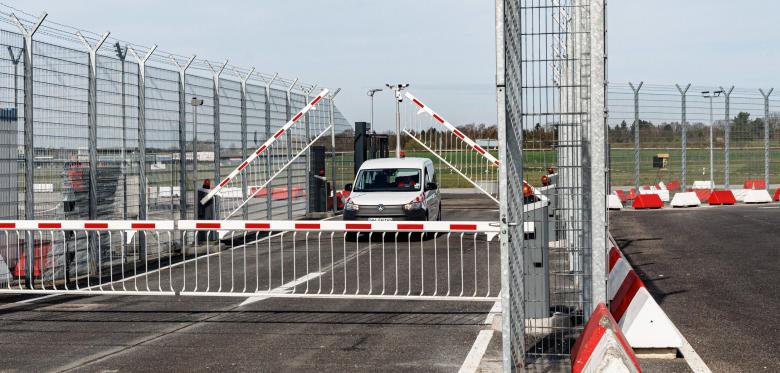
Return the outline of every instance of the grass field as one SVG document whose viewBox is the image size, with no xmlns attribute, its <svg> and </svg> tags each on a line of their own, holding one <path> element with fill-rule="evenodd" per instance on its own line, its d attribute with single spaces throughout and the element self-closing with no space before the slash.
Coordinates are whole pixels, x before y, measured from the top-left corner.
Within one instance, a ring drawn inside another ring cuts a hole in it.
<svg viewBox="0 0 780 373">
<path fill-rule="evenodd" d="M 650 185 L 661 181 L 668 182 L 675 179 L 680 179 L 681 165 L 681 149 L 643 149 L 640 153 L 640 179 L 642 185 Z M 732 186 L 741 185 L 745 179 L 764 179 L 764 149 L 730 149 L 730 182 Z M 634 170 L 634 149 L 614 148 L 611 151 L 611 184 L 617 186 L 633 186 Z M 525 178 L 534 185 L 540 185 L 540 180 L 548 165 L 556 165 L 556 151 L 527 150 L 524 154 L 525 168 Z M 691 185 L 694 180 L 709 180 L 709 149 L 687 149 L 687 183 Z M 456 173 L 451 171 L 442 162 L 440 167 L 438 159 L 426 151 L 407 151 L 407 157 L 426 157 L 433 160 L 439 174 L 439 182 L 442 188 L 470 187 L 471 185 Z M 450 151 L 443 154 L 444 158 L 469 175 L 479 172 L 484 174 L 486 178 L 497 178 L 497 171 L 485 173 L 487 162 L 463 161 L 467 158 L 464 151 Z M 724 180 L 724 155 L 722 149 L 714 149 L 714 177 L 716 184 L 722 184 Z M 780 149 L 771 149 L 770 154 L 770 183 L 780 182 Z M 352 154 L 343 155 L 344 159 L 338 159 L 341 180 L 354 177 L 351 168 L 347 170 L 345 165 L 352 165 Z M 652 168 L 652 157 L 659 153 L 668 153 L 670 157 L 667 171 Z"/>
<path fill-rule="evenodd" d="M 643 149 L 640 154 L 640 173 L 642 185 L 650 185 L 661 181 L 668 182 L 675 179 L 680 179 L 681 163 L 681 149 L 657 149 Z M 730 154 L 730 182 L 732 186 L 741 185 L 745 179 L 764 179 L 764 155 L 762 147 L 750 149 L 731 149 Z M 464 173 L 485 180 L 497 180 L 498 176 L 497 169 L 482 158 L 474 156 L 473 151 L 449 151 L 442 153 L 446 160 L 456 166 Z M 634 174 L 634 148 L 612 148 L 611 153 L 611 183 L 615 186 L 632 186 Z M 540 180 L 548 165 L 555 166 L 556 152 L 552 150 L 527 150 L 524 154 L 524 171 L 526 180 L 537 186 L 541 184 Z M 440 161 L 435 156 L 424 150 L 412 150 L 406 152 L 407 156 L 430 158 L 437 169 L 440 187 L 445 188 L 464 188 L 473 187 L 467 181 Z M 709 150 L 700 148 L 687 150 L 687 182 L 690 186 L 694 180 L 709 180 Z M 341 152 L 336 155 L 337 171 L 337 188 L 342 188 L 344 184 L 351 183 L 354 178 L 354 152 Z M 150 186 L 178 186 L 178 169 L 167 169 L 159 171 L 147 171 Z M 63 166 L 58 164 L 52 169 L 36 169 L 36 183 L 53 183 L 58 191 L 62 178 Z M 770 154 L 770 183 L 780 183 L 780 149 L 771 149 Z M 715 149 L 715 184 L 722 184 L 724 180 L 724 155 L 722 149 Z M 652 168 L 652 157 L 660 152 L 670 154 L 668 170 L 660 170 Z M 208 164 L 204 164 L 199 171 L 199 179 L 212 178 L 213 174 Z M 326 167 L 326 178 L 333 180 L 329 152 Z M 233 165 L 223 164 L 222 175 L 226 175 L 232 170 Z M 296 171 L 295 183 L 302 183 L 303 171 Z M 21 189 L 23 180 L 20 176 L 19 181 Z M 497 157 L 496 151 L 490 153 Z"/>
</svg>

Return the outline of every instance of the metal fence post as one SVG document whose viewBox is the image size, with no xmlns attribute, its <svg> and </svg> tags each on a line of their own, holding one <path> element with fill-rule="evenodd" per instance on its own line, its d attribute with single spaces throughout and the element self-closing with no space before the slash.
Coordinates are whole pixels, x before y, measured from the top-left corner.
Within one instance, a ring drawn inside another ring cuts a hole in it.
<svg viewBox="0 0 780 373">
<path fill-rule="evenodd" d="M 87 102 L 88 136 L 88 165 L 89 169 L 88 192 L 88 218 L 91 220 L 97 220 L 97 188 L 98 186 L 97 175 L 97 74 L 96 53 L 108 37 L 111 32 L 105 32 L 93 47 L 79 32 L 75 32 L 88 51 L 88 87 Z M 95 232 L 88 232 L 88 240 L 89 262 L 92 272 L 97 273 L 97 270 L 100 266 L 99 252 L 95 252 L 98 248 Z"/>
<path fill-rule="evenodd" d="M 221 180 L 221 136 L 220 113 L 219 87 L 220 77 L 229 62 L 227 58 L 219 69 L 215 69 L 208 61 L 205 61 L 213 73 L 213 134 L 214 144 L 213 148 L 214 160 L 214 176 L 215 183 Z M 218 203 L 220 202 L 218 198 L 213 198 L 214 208 L 213 206 L 214 211 L 219 211 Z M 198 202 L 196 198 L 196 205 Z"/>
<path fill-rule="evenodd" d="M 640 189 L 640 162 L 641 158 L 640 151 L 640 141 L 639 108 L 639 92 L 643 85 L 643 81 L 640 81 L 639 85 L 635 87 L 631 82 L 628 83 L 632 90 L 634 95 L 634 121 L 633 125 L 634 133 L 634 184 L 637 191 Z"/>
<path fill-rule="evenodd" d="M 181 219 L 186 219 L 187 209 L 187 205 L 186 180 L 187 176 L 186 165 L 186 78 L 186 70 L 190 67 L 196 56 L 190 57 L 184 65 L 180 65 L 173 55 L 168 56 L 178 69 L 179 77 L 178 85 L 179 107 L 178 109 L 179 119 L 179 164 L 180 162 L 179 179 L 180 215 Z M 196 162 L 194 150 L 193 152 L 193 162 Z M 197 203 L 197 197 L 196 199 L 194 203 Z"/>
<path fill-rule="evenodd" d="M 265 89 L 265 121 L 266 137 L 271 135 L 271 107 L 270 102 L 271 96 L 270 92 L 271 86 L 278 76 L 276 73 L 266 84 Z M 270 182 L 266 187 L 266 211 L 268 220 L 272 220 L 272 195 L 271 191 L 272 187 Z M 270 179 L 272 174 L 271 159 L 271 151 L 265 153 L 266 178 Z"/>
<path fill-rule="evenodd" d="M 252 67 L 246 76 L 242 76 L 238 71 L 234 69 L 234 73 L 239 79 L 241 92 L 240 93 L 241 139 L 241 159 L 248 159 L 248 141 L 247 106 L 247 82 L 255 71 L 255 67 Z M 247 200 L 248 196 L 248 185 L 247 172 L 241 172 L 242 200 Z M 249 205 L 245 204 L 242 208 L 242 216 L 243 220 L 248 220 Z"/>
<path fill-rule="evenodd" d="M 287 212 L 288 220 L 292 220 L 292 215 L 293 211 L 292 206 L 292 164 L 286 171 L 287 187 Z M 296 77 L 295 79 L 285 92 L 285 120 L 288 121 L 292 119 L 291 108 L 291 91 L 295 86 L 299 79 Z M 289 131 L 287 134 L 286 145 L 286 159 L 292 159 L 292 142 L 293 132 Z"/>
<path fill-rule="evenodd" d="M 305 209 L 306 213 L 310 213 L 310 199 L 307 197 L 310 191 L 311 173 L 311 147 L 307 147 L 306 154 L 305 175 L 306 173 L 305 187 L 307 198 L 305 198 Z M 308 110 L 304 116 L 305 130 L 305 140 L 307 144 L 311 141 L 310 120 L 309 114 Z M 303 90 L 305 97 L 306 103 L 310 102 L 310 95 L 313 90 L 317 88 L 317 84 L 314 84 L 308 89 Z"/>
<path fill-rule="evenodd" d="M 147 220 L 147 191 L 146 164 L 145 129 L 146 125 L 145 116 L 145 64 L 156 49 L 158 45 L 155 45 L 147 51 L 146 55 L 142 58 L 137 54 L 133 48 L 129 48 L 130 53 L 136 58 L 138 65 L 138 138 L 139 160 L 139 211 L 138 220 Z M 140 235 L 138 240 L 140 248 L 140 255 L 145 257 L 145 235 Z"/>
<path fill-rule="evenodd" d="M 686 126 L 687 118 L 687 92 L 691 85 L 690 83 L 683 89 L 677 84 L 675 84 L 681 95 L 681 190 L 686 190 L 687 161 L 687 124 Z"/>
<path fill-rule="evenodd" d="M 333 94 L 329 95 L 329 122 L 331 126 L 331 142 L 332 150 L 331 148 L 332 166 L 332 191 L 333 195 L 332 199 L 333 205 L 332 207 L 334 215 L 335 215 L 338 209 L 336 192 L 337 178 L 336 148 L 335 131 L 336 131 L 334 119 L 334 99 L 341 89 L 339 87 Z"/>
<path fill-rule="evenodd" d="M 89 175 L 89 180 L 88 197 L 89 209 L 88 214 L 90 220 L 97 220 L 97 115 L 97 78 L 96 53 L 108 37 L 110 32 L 104 33 L 98 42 L 93 46 L 82 36 L 80 32 L 76 32 L 76 34 L 84 45 L 88 52 L 88 91 L 87 100 L 88 132 Z"/>
<path fill-rule="evenodd" d="M 728 91 L 721 87 L 719 88 L 723 91 L 725 98 L 725 126 L 724 161 L 724 189 L 730 189 L 730 134 L 731 128 L 730 107 L 730 95 L 735 87 L 732 85 Z"/>
<path fill-rule="evenodd" d="M 118 41 L 115 45 L 116 54 L 120 61 L 121 65 L 120 71 L 121 75 L 120 82 L 121 86 L 120 90 L 121 100 L 122 132 L 121 167 L 123 183 L 123 202 L 122 219 L 127 221 L 128 215 L 128 208 L 127 203 L 128 199 L 127 186 L 127 161 L 126 161 L 127 145 L 126 130 L 127 126 L 126 109 L 125 74 L 125 62 L 128 51 L 127 46 L 123 49 Z"/>
<path fill-rule="evenodd" d="M 13 80 L 13 85 L 14 99 L 13 97 L 14 106 L 13 106 L 15 110 L 18 110 L 18 65 L 22 57 L 24 52 L 24 48 L 19 48 L 19 55 L 15 54 L 11 46 L 8 46 L 8 51 L 10 56 L 10 60 L 14 67 Z"/>
<path fill-rule="evenodd" d="M 33 36 L 47 16 L 47 12 L 43 12 L 36 23 L 30 28 L 25 27 L 14 14 L 10 14 L 23 36 L 24 42 L 24 136 L 25 168 L 25 218 L 29 220 L 35 219 L 34 206 L 34 156 L 33 93 L 33 88 L 34 84 L 33 73 Z M 27 260 L 25 264 L 25 283 L 28 288 L 33 288 L 33 268 L 34 260 Z M 26 232 L 25 251 L 27 259 L 34 258 L 34 238 L 32 232 Z"/>
<path fill-rule="evenodd" d="M 502 331 L 502 367 L 504 372 L 511 372 L 515 365 L 513 359 L 513 352 L 517 352 L 521 361 L 524 357 L 524 329 L 512 330 L 512 309 L 510 301 L 510 274 L 509 257 L 510 245 L 508 231 L 508 187 L 499 187 L 500 234 L 501 297 Z M 496 92 L 497 104 L 498 145 L 499 159 L 505 160 L 499 164 L 499 185 L 507 185 L 507 165 L 508 161 L 506 141 L 508 132 L 506 123 L 507 113 L 505 54 L 505 26 L 505 2 L 510 0 L 495 1 L 496 7 L 495 15 L 496 49 Z M 519 341 L 522 345 L 512 346 L 514 341 Z M 520 338 L 513 338 L 513 333 L 520 334 Z M 522 287 L 518 290 L 522 292 Z"/>
<path fill-rule="evenodd" d="M 767 190 L 770 188 L 769 171 L 770 166 L 769 163 L 769 143 L 770 123 L 769 100 L 770 95 L 773 93 L 773 87 L 766 92 L 762 89 L 759 90 L 764 99 L 764 167 L 764 179 Z"/>
<path fill-rule="evenodd" d="M 592 248 L 591 268 L 592 272 L 592 299 L 591 308 L 595 309 L 597 304 L 607 302 L 606 280 L 607 270 L 606 262 L 608 221 L 606 204 L 608 171 L 606 163 L 607 143 L 607 86 L 606 21 L 604 0 L 590 0 L 590 7 L 590 103 L 589 114 L 591 126 L 590 131 L 590 158 L 591 164 L 590 173 L 591 185 L 590 196 Z"/>
</svg>

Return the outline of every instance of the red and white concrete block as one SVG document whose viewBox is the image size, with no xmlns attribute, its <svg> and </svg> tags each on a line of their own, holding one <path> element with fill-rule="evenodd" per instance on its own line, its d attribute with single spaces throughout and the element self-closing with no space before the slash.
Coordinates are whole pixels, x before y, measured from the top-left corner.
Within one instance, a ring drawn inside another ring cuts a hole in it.
<svg viewBox="0 0 780 373">
<path fill-rule="evenodd" d="M 678 349 L 682 347 L 682 339 L 671 321 L 651 295 L 639 277 L 634 270 L 629 270 L 610 305 L 610 311 L 620 326 L 629 343 L 633 348 L 654 349 L 660 349 L 673 348 Z"/>
<path fill-rule="evenodd" d="M 767 190 L 763 189 L 750 189 L 747 193 L 743 201 L 744 203 L 753 204 L 757 204 L 768 203 L 772 202 L 772 197 Z"/>
<path fill-rule="evenodd" d="M 622 333 L 614 318 L 610 314 L 605 304 L 599 304 L 586 325 L 582 333 L 573 346 L 571 355 L 572 373 L 620 372 L 627 372 L 636 373 L 641 372 L 641 368 L 631 347 Z"/>
<path fill-rule="evenodd" d="M 669 202 L 670 200 L 670 195 L 669 191 L 665 189 L 661 189 L 653 188 L 654 189 L 646 190 L 640 190 L 640 194 L 654 194 L 658 195 L 660 199 L 664 202 Z"/>
<path fill-rule="evenodd" d="M 695 192 L 679 192 L 674 195 L 671 201 L 670 205 L 673 207 L 697 207 L 701 205 L 701 202 Z"/>
<path fill-rule="evenodd" d="M 644 284 L 620 250 L 611 235 L 609 237 L 612 244 L 608 254 L 609 263 L 609 273 L 607 281 L 607 298 L 610 302 L 610 311 L 620 326 L 629 343 L 633 348 L 650 349 L 681 349 L 683 342 L 679 333 L 671 321 L 646 288 Z"/>
<path fill-rule="evenodd" d="M 608 209 L 613 210 L 620 210 L 624 207 L 623 206 L 621 199 L 617 194 L 613 192 L 613 193 L 608 195 L 607 200 L 607 205 Z"/>
</svg>

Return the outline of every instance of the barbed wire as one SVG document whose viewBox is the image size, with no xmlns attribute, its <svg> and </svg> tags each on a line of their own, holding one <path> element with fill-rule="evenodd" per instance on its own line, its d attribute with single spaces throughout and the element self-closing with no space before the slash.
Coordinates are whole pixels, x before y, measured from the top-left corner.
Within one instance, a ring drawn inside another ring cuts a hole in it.
<svg viewBox="0 0 780 373">
<path fill-rule="evenodd" d="M 94 43 L 102 38 L 103 34 L 57 22 L 47 17 L 36 33 L 36 41 L 57 41 L 70 43 L 72 48 L 77 51 L 81 51 L 83 47 L 81 40 L 77 37 L 76 32 L 81 33 L 88 42 Z M 23 25 L 29 27 L 37 22 L 39 16 L 0 1 L 0 22 L 11 26 L 14 31 L 5 30 L 14 33 L 17 29 L 17 25 L 12 19 L 12 15 L 16 16 Z M 97 54 L 109 57 L 114 57 L 118 59 L 116 55 L 109 52 L 106 46 L 111 47 L 117 43 L 134 49 L 140 55 L 145 55 L 152 47 L 134 43 L 110 35 Z M 172 57 L 179 61 L 188 60 L 191 56 L 182 55 L 162 48 L 157 48 L 148 61 L 149 63 L 171 67 L 175 67 L 170 59 Z M 274 79 L 275 74 L 264 73 L 255 71 L 248 80 L 263 85 L 273 80 L 273 85 L 286 89 L 296 80 L 279 76 Z M 207 76 L 211 77 L 213 73 L 208 64 L 221 67 L 225 60 L 218 62 L 208 59 L 196 57 L 190 68 L 194 71 L 205 72 Z M 221 78 L 234 81 L 238 79 L 232 72 L 236 71 L 245 77 L 250 72 L 251 68 L 228 64 Z M 302 91 L 314 89 L 315 84 L 298 81 L 292 89 Z M 41 35 L 52 40 L 40 39 Z"/>
</svg>

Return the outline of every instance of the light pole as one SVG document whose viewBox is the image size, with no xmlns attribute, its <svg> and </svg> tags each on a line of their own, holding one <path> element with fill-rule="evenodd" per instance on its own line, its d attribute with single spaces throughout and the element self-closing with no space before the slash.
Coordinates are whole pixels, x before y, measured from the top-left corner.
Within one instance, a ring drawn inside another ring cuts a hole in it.
<svg viewBox="0 0 780 373">
<path fill-rule="evenodd" d="M 374 94 L 378 92 L 381 92 L 382 90 L 381 88 L 378 88 L 374 89 L 368 89 L 367 94 L 370 98 L 370 121 L 369 128 L 373 128 L 374 120 Z"/>
<path fill-rule="evenodd" d="M 409 86 L 408 82 L 407 84 L 398 84 L 394 85 L 386 84 L 387 87 L 394 92 L 396 100 L 396 157 L 399 158 L 401 157 L 401 142 L 400 109 L 400 104 L 403 100 L 402 91 Z"/>
<path fill-rule="evenodd" d="M 717 90 L 715 91 L 702 91 L 702 96 L 709 99 L 709 111 L 710 127 L 709 132 L 710 138 L 709 138 L 710 176 L 710 182 L 711 188 L 714 188 L 714 154 L 713 129 L 714 125 L 713 108 L 713 97 L 717 97 L 724 92 L 721 90 Z"/>
<path fill-rule="evenodd" d="M 193 133 L 192 142 L 193 176 L 193 183 L 194 187 L 193 191 L 194 195 L 193 199 L 195 208 L 193 210 L 193 216 L 197 221 L 198 187 L 198 170 L 197 147 L 197 107 L 203 105 L 204 101 L 203 99 L 199 99 L 196 97 L 191 98 L 191 104 L 193 108 Z M 185 191 L 180 191 L 183 193 Z"/>
</svg>

